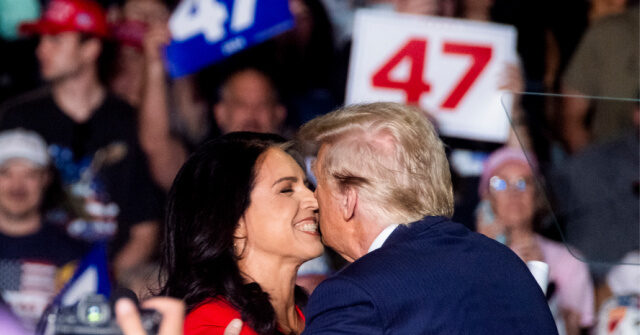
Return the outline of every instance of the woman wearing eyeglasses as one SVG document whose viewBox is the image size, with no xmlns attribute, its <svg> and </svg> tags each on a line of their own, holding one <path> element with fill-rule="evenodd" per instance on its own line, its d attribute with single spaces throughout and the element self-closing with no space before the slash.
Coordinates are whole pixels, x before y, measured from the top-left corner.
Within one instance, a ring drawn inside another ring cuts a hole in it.
<svg viewBox="0 0 640 335">
<path fill-rule="evenodd" d="M 594 322 L 594 295 L 593 286 L 586 264 L 574 258 L 564 245 L 541 236 L 534 231 L 535 222 L 542 207 L 541 194 L 536 185 L 537 171 L 537 162 L 533 155 L 514 148 L 504 147 L 491 154 L 485 164 L 479 187 L 479 193 L 482 200 L 477 213 L 477 231 L 508 245 L 524 261 L 538 260 L 547 263 L 550 269 L 549 279 L 555 288 L 547 292 L 551 294 L 549 300 L 560 334 L 579 334 L 581 328 L 590 328 Z"/>
</svg>

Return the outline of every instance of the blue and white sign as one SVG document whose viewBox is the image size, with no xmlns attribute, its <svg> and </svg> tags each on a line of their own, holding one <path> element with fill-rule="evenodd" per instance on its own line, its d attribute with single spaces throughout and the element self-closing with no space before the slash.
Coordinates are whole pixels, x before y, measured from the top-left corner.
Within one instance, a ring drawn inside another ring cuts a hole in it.
<svg viewBox="0 0 640 335">
<path fill-rule="evenodd" d="M 166 51 L 169 72 L 172 77 L 177 77 L 193 73 L 208 65 L 220 60 L 248 47 L 262 42 L 293 27 L 294 21 L 289 9 L 289 0 L 183 0 L 178 6 L 169 20 L 169 26 L 172 36 L 172 40 Z"/>
<path fill-rule="evenodd" d="M 99 294 L 109 298 L 110 292 L 110 284 L 107 261 L 107 248 L 105 242 L 96 242 L 91 250 L 83 259 L 78 266 L 72 278 L 65 285 L 53 302 L 54 305 L 69 306 L 75 304 L 83 297 L 89 294 Z"/>
</svg>

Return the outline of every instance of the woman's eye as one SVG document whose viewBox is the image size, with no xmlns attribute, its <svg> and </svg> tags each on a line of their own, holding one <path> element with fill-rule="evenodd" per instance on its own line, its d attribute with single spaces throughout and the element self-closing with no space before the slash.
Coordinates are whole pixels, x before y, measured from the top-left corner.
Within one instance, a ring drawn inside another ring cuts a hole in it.
<svg viewBox="0 0 640 335">
<path fill-rule="evenodd" d="M 282 193 L 292 193 L 293 191 L 293 189 L 291 188 L 287 188 L 283 189 L 279 192 Z"/>
</svg>

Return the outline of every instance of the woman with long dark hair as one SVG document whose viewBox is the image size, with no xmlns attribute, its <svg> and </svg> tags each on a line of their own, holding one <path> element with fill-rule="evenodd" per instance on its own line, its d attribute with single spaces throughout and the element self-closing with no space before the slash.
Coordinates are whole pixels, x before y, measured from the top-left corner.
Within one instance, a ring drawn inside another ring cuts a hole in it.
<svg viewBox="0 0 640 335">
<path fill-rule="evenodd" d="M 284 139 L 276 135 L 243 132 L 228 134 L 205 144 L 192 155 L 178 173 L 169 195 L 165 234 L 163 269 L 166 280 L 161 293 L 184 300 L 188 308 L 185 324 L 185 334 L 222 334 L 225 327 L 233 318 L 242 318 L 245 326 L 240 334 L 300 334 L 304 327 L 304 318 L 300 310 L 306 301 L 306 295 L 295 283 L 297 269 L 304 262 L 320 255 L 323 249 L 317 229 L 317 202 L 307 186 L 304 172 L 292 157 L 284 151 Z"/>
</svg>

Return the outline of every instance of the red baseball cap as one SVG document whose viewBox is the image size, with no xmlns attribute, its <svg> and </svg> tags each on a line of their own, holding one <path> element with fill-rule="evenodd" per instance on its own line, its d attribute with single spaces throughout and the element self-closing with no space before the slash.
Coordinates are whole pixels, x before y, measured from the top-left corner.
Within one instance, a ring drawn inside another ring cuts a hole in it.
<svg viewBox="0 0 640 335">
<path fill-rule="evenodd" d="M 39 20 L 21 24 L 20 28 L 20 32 L 27 34 L 54 34 L 71 31 L 86 33 L 100 37 L 108 37 L 108 29 L 105 10 L 99 4 L 94 1 L 88 0 L 51 0 L 42 16 Z"/>
</svg>

